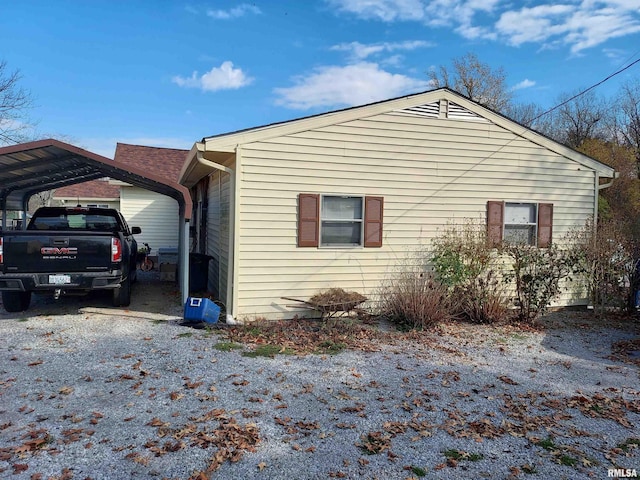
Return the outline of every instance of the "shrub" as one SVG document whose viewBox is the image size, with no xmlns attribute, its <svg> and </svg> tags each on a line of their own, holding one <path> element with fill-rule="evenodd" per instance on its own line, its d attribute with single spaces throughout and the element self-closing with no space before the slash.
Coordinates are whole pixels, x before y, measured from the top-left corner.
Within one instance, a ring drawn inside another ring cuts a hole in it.
<svg viewBox="0 0 640 480">
<path fill-rule="evenodd" d="M 496 272 L 491 269 L 468 281 L 454 290 L 453 298 L 457 299 L 453 310 L 467 320 L 474 323 L 483 323 L 487 324 L 496 323 L 501 323 L 509 320 L 511 314 L 511 310 L 509 306 L 509 300 L 505 286 Z"/>
<path fill-rule="evenodd" d="M 579 272 L 579 264 L 576 249 L 572 248 L 561 249 L 554 244 L 547 248 L 540 248 L 526 244 L 504 244 L 501 250 L 511 262 L 511 269 L 503 275 L 505 283 L 512 283 L 515 289 L 515 305 L 518 310 L 518 319 L 523 322 L 532 323 L 541 315 L 545 313 L 553 300 L 561 294 L 561 280 L 571 279 L 571 274 Z"/>
<path fill-rule="evenodd" d="M 579 259 L 596 315 L 600 315 L 610 308 L 633 310 L 635 306 L 635 293 L 638 289 L 640 281 L 638 269 L 639 249 L 638 240 L 627 232 L 622 224 L 614 221 L 603 221 L 595 231 L 591 221 L 581 230 L 574 232 L 574 240 L 580 252 Z"/>
<path fill-rule="evenodd" d="M 469 221 L 461 225 L 449 225 L 444 232 L 433 240 L 430 258 L 436 279 L 442 284 L 448 287 L 452 300 L 452 314 L 475 323 L 491 323 L 505 321 L 509 316 L 509 299 L 493 265 L 496 260 L 496 254 L 487 241 L 485 224 Z"/>
<path fill-rule="evenodd" d="M 379 293 L 379 304 L 380 314 L 394 322 L 413 328 L 424 329 L 428 327 L 447 320 L 451 318 L 449 297 L 447 288 L 435 280 L 432 274 L 425 272 L 404 271 L 387 280 L 387 284 L 382 286 Z"/>
<path fill-rule="evenodd" d="M 485 225 L 477 222 L 468 221 L 461 225 L 450 225 L 438 236 L 432 240 L 430 260 L 437 280 L 444 285 L 451 288 L 463 285 L 477 277 L 487 270 L 494 257 L 490 246 L 487 242 Z"/>
</svg>

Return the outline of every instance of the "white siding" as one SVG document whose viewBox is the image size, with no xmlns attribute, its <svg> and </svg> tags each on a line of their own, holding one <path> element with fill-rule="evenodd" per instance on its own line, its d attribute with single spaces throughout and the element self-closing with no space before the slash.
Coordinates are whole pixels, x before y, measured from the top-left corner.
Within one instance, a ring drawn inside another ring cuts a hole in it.
<svg viewBox="0 0 640 480">
<path fill-rule="evenodd" d="M 409 250 L 427 244 L 447 222 L 469 219 L 485 220 L 487 200 L 546 202 L 554 204 L 554 239 L 559 239 L 572 227 L 582 223 L 594 211 L 594 172 L 488 121 L 479 118 L 452 120 L 395 112 L 347 122 L 241 146 L 242 184 L 239 208 L 238 315 L 239 319 L 292 317 L 297 312 L 283 296 L 307 298 L 324 288 L 339 287 L 372 296 L 383 279 Z M 299 193 L 372 195 L 384 197 L 384 235 L 382 248 L 297 248 L 297 197 Z"/>
<path fill-rule="evenodd" d="M 140 226 L 143 232 L 135 237 L 139 244 L 148 243 L 152 249 L 152 255 L 158 255 L 158 248 L 169 247 L 178 247 L 178 233 L 179 213 L 177 201 L 167 196 L 136 187 L 121 187 L 121 211 L 130 226 Z"/>
</svg>

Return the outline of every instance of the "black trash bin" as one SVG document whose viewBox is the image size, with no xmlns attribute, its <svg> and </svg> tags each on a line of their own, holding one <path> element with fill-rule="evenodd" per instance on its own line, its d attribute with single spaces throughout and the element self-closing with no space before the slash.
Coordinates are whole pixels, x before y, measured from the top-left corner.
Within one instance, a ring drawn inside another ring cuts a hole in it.
<svg viewBox="0 0 640 480">
<path fill-rule="evenodd" d="M 208 270 L 209 262 L 213 257 L 205 254 L 195 253 L 190 253 L 189 258 L 189 292 L 202 292 L 207 290 L 208 280 Z"/>
</svg>

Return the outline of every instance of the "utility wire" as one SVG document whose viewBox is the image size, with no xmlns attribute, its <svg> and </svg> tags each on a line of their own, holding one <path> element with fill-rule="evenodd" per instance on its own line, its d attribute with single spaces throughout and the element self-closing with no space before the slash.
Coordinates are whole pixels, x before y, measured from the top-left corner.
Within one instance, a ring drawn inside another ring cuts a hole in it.
<svg viewBox="0 0 640 480">
<path fill-rule="evenodd" d="M 615 76 L 623 72 L 639 62 L 640 64 L 640 57 L 638 59 L 629 64 L 613 73 L 597 83 L 587 88 L 568 99 L 536 116 L 530 122 L 537 120 L 543 116 L 548 114 L 572 101 L 577 98 L 596 88 L 609 80 Z"/>
</svg>

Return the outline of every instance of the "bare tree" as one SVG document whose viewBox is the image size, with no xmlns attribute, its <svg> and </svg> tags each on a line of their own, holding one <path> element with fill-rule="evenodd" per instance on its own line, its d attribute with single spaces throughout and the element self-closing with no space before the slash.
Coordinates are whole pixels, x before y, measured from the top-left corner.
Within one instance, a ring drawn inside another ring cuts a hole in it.
<svg viewBox="0 0 640 480">
<path fill-rule="evenodd" d="M 497 112 L 504 113 L 508 110 L 513 96 L 512 92 L 506 85 L 506 75 L 502 67 L 494 69 L 489 65 L 480 61 L 474 53 L 469 53 L 453 60 L 453 67 L 452 72 L 444 66 L 432 69 L 427 73 L 434 88 L 448 87 L 468 97 L 472 100 Z"/>
<path fill-rule="evenodd" d="M 616 116 L 613 123 L 615 131 L 616 137 L 622 144 L 633 150 L 635 158 L 638 176 L 640 179 L 640 79 L 637 78 L 632 81 L 626 83 L 622 86 L 620 91 L 616 100 Z"/>
<path fill-rule="evenodd" d="M 577 92 L 561 94 L 557 102 L 559 106 L 553 113 L 553 119 L 554 131 L 550 133 L 555 139 L 573 148 L 578 148 L 588 139 L 605 139 L 608 110 L 608 104 L 604 99 L 591 90 L 584 93 Z"/>
<path fill-rule="evenodd" d="M 29 127 L 26 118 L 26 111 L 32 106 L 32 102 L 30 93 L 19 86 L 19 82 L 21 78 L 19 71 L 9 72 L 6 62 L 7 61 L 0 61 L 0 144 L 6 144 L 17 143 L 25 140 L 25 132 Z"/>
</svg>

